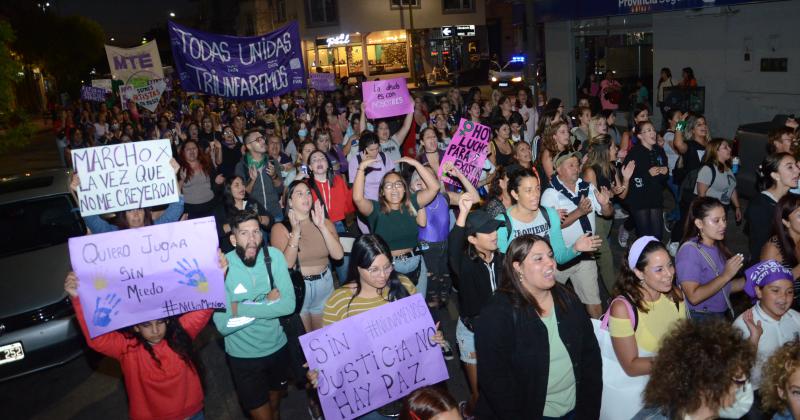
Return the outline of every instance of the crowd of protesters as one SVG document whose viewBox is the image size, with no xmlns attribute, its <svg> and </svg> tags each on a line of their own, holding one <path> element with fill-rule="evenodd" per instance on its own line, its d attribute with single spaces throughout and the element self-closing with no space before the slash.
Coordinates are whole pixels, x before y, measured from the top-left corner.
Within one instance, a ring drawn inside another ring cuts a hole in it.
<svg viewBox="0 0 800 420">
<path fill-rule="evenodd" d="M 330 93 L 309 89 L 270 99 L 243 101 L 187 94 L 174 84 L 154 113 L 130 104 L 74 102 L 57 110 L 54 126 L 66 166 L 72 149 L 164 138 L 171 140 L 181 200 L 166 207 L 84 218 L 91 234 L 207 216 L 216 217 L 229 303 L 223 312 L 202 311 L 145 323 L 88 340 L 91 348 L 121 361 L 133 419 L 203 418 L 202 368 L 190 342 L 211 318 L 221 336 L 241 405 L 253 419 L 277 419 L 289 379 L 307 390 L 311 418 L 322 417 L 314 393 L 317 372 L 304 370 L 294 348 L 298 332 L 287 327 L 280 318 L 298 312 L 302 331 L 311 331 L 417 292 L 425 298 L 434 321 L 446 316 L 448 307 L 458 310 L 454 344 L 439 329 L 433 338 L 446 358 L 460 357 L 471 394 L 459 403 L 441 386 L 418 389 L 401 403 L 388 405 L 362 418 L 456 419 L 598 419 L 613 404 L 637 419 L 767 418 L 785 419 L 798 414 L 796 369 L 800 366 L 798 277 L 800 272 L 800 210 L 797 121 L 790 119 L 770 133 L 768 155 L 759 168 L 759 191 L 746 208 L 738 193 L 731 140 L 711 136 L 705 116 L 662 106 L 663 86 L 697 86 L 691 69 L 684 69 L 684 81 L 672 84 L 670 69 L 663 69 L 657 95 L 664 128 L 652 123 L 646 92 L 637 93 L 627 127 L 616 126 L 621 87 L 610 71 L 602 81 L 592 79 L 584 91 L 589 97 L 568 113 L 562 100 L 521 90 L 512 96 L 454 89 L 437 99 L 415 98 L 413 112 L 396 118 L 368 120 L 358 86 L 345 85 Z M 489 154 L 476 186 L 443 156 L 462 118 L 491 127 Z M 731 251 L 725 240 L 730 217 L 750 231 L 748 250 Z M 78 278 L 71 273 L 64 284 L 79 315 Z M 730 298 L 743 291 L 754 303 L 744 312 L 735 312 Z M 304 278 L 303 302 L 295 302 L 290 271 Z M 623 256 L 615 259 L 610 242 L 615 220 Z M 445 172 L 462 186 L 445 186 L 437 174 Z M 631 378 L 643 379 L 625 384 L 643 396 L 613 388 Z M 610 345 L 604 349 L 598 328 L 607 331 Z M 617 375 L 605 371 L 609 359 L 618 366 Z"/>
</svg>

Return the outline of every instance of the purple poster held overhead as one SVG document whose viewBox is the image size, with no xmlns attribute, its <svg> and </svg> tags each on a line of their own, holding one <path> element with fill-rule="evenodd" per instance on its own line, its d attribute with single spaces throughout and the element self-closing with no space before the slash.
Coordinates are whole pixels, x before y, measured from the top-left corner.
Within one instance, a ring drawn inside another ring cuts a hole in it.
<svg viewBox="0 0 800 420">
<path fill-rule="evenodd" d="M 298 26 L 295 21 L 273 32 L 253 37 L 238 37 L 208 33 L 180 25 L 170 21 L 168 25 L 170 40 L 177 74 L 180 78 L 182 88 L 189 92 L 196 92 L 236 99 L 257 99 L 282 95 L 307 86 Z"/>
<path fill-rule="evenodd" d="M 429 338 L 435 334 L 434 324 L 422 295 L 416 294 L 334 323 L 326 327 L 301 336 L 300 341 L 310 367 L 319 371 L 317 390 L 326 420 L 348 420 L 365 414 L 403 397 L 418 388 L 447 380 L 449 376 L 440 347 Z"/>
<path fill-rule="evenodd" d="M 102 88 L 89 86 L 81 86 L 81 100 L 88 101 L 101 102 L 105 101 L 106 94 L 106 90 Z"/>
<path fill-rule="evenodd" d="M 370 82 L 364 82 L 362 88 L 367 117 L 371 119 L 390 117 L 400 115 L 405 115 L 413 112 L 414 103 L 409 93 L 405 78 L 393 78 L 395 79 L 381 80 Z"/>
<path fill-rule="evenodd" d="M 70 238 L 69 247 L 71 264 L 80 281 L 78 290 L 89 332 L 92 337 L 142 322 L 209 308 L 223 308 L 225 304 L 224 276 L 219 264 L 216 224 L 213 216 L 186 221 Z"/>
<path fill-rule="evenodd" d="M 491 135 L 491 129 L 487 126 L 461 118 L 458 129 L 454 133 L 450 142 L 440 163 L 438 176 L 443 182 L 461 188 L 461 182 L 442 173 L 445 162 L 451 162 L 469 179 L 473 186 L 478 188 L 481 172 L 488 155 Z"/>
<path fill-rule="evenodd" d="M 332 91 L 336 90 L 335 75 L 332 73 L 310 73 L 309 76 L 310 83 L 310 87 L 320 91 Z"/>
</svg>

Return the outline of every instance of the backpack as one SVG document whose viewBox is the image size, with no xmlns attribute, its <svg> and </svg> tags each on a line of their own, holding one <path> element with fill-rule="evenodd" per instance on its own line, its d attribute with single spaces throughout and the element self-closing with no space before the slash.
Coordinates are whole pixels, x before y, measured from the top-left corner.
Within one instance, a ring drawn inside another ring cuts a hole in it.
<svg viewBox="0 0 800 420">
<path fill-rule="evenodd" d="M 510 243 L 511 236 L 513 231 L 512 227 L 512 223 L 510 218 L 508 215 L 507 211 L 502 213 L 504 218 L 507 231 L 507 239 Z M 550 218 L 549 214 L 546 208 L 540 205 L 540 211 L 548 225 L 551 225 Z M 549 230 L 548 233 L 544 238 L 548 243 L 550 242 L 549 235 Z"/>
<path fill-rule="evenodd" d="M 687 141 L 687 149 L 686 153 L 680 154 L 673 168 L 672 174 L 675 185 L 680 185 L 689 173 L 689 172 L 702 166 L 700 159 L 697 154 L 697 150 L 702 150 L 702 147 L 694 141 L 691 140 Z"/>
<path fill-rule="evenodd" d="M 702 168 L 708 166 L 711 170 L 712 176 L 709 187 L 714 183 L 716 176 L 716 169 L 709 163 L 704 163 L 698 168 L 688 171 L 687 175 L 679 185 L 680 190 L 679 194 L 683 202 L 690 203 L 697 195 L 693 192 L 696 185 L 699 172 Z"/>
</svg>

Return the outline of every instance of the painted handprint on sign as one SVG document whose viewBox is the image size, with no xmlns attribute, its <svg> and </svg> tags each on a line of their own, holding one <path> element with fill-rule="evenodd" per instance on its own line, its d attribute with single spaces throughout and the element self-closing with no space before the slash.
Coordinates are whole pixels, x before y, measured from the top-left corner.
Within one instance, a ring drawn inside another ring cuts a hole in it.
<svg viewBox="0 0 800 420">
<path fill-rule="evenodd" d="M 193 269 L 190 262 L 185 258 L 180 261 L 176 262 L 180 268 L 175 268 L 174 271 L 184 277 L 184 280 L 179 280 L 178 283 L 184 285 L 192 287 L 196 287 L 198 291 L 203 293 L 208 291 L 208 282 L 205 274 L 201 271 L 197 260 L 193 259 L 194 267 Z"/>
<path fill-rule="evenodd" d="M 105 298 L 97 297 L 96 302 L 96 307 L 93 316 L 92 321 L 95 326 L 106 327 L 112 322 L 111 316 L 119 313 L 115 310 L 122 298 L 117 297 L 115 293 L 110 293 L 105 296 Z"/>
</svg>

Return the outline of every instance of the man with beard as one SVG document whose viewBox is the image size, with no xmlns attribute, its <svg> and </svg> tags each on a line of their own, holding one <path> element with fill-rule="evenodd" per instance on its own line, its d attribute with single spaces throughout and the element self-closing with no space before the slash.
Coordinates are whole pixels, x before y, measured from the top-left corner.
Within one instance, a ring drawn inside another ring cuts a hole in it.
<svg viewBox="0 0 800 420">
<path fill-rule="evenodd" d="M 266 248 L 272 261 L 271 268 L 274 278 L 270 280 L 264 258 L 263 240 L 257 213 L 246 210 L 234 214 L 229 222 L 232 229 L 231 242 L 236 249 L 226 254 L 229 265 L 225 283 L 228 302 L 225 312 L 215 312 L 213 319 L 218 330 L 223 335 L 230 368 L 241 404 L 250 414 L 250 418 L 260 420 L 278 418 L 281 393 L 286 390 L 289 362 L 287 338 L 277 318 L 294 312 L 295 297 L 286 262 L 281 251 L 271 247 Z"/>
</svg>

